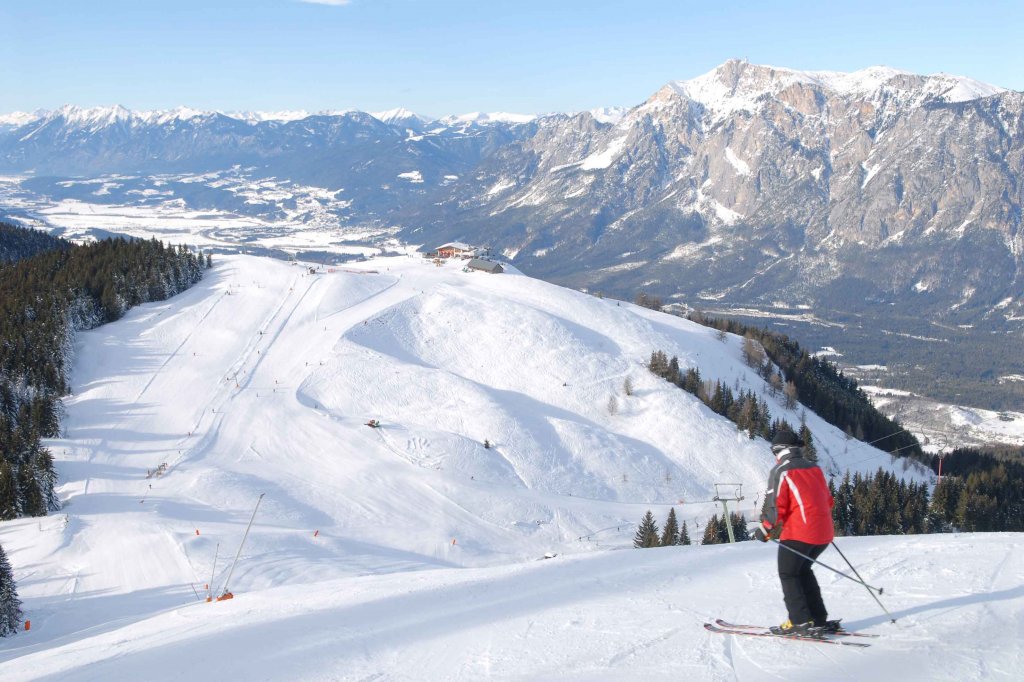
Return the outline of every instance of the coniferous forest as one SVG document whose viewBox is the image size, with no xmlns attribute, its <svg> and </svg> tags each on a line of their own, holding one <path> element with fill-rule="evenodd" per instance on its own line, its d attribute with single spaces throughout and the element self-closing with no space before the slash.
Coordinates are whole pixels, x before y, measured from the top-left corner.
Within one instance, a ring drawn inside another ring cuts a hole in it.
<svg viewBox="0 0 1024 682">
<path fill-rule="evenodd" d="M 834 364 L 823 358 L 812 356 L 795 341 L 784 334 L 745 325 L 735 320 L 712 318 L 695 312 L 688 319 L 706 326 L 745 337 L 744 356 L 774 388 L 783 392 L 788 400 L 798 401 L 826 421 L 859 440 L 879 443 L 878 447 L 899 456 L 908 456 L 922 461 L 926 459 L 915 437 L 903 429 L 902 425 L 879 412 L 853 379 L 845 376 Z M 752 341 L 756 343 L 757 352 L 748 351 Z"/>
<path fill-rule="evenodd" d="M 996 454 L 970 449 L 958 449 L 944 457 L 943 474 L 930 496 L 928 483 L 908 482 L 880 468 L 873 475 L 846 474 L 841 481 L 829 480 L 829 487 L 834 499 L 833 518 L 836 536 L 887 535 L 957 532 L 1024 532 L 1024 466 L 1020 459 L 1021 453 Z M 633 547 L 653 547 L 684 543 L 659 541 L 657 521 L 649 510 L 638 527 Z M 728 542 L 726 526 L 716 514 L 706 525 L 701 545 Z M 751 539 L 746 530 L 746 519 L 733 513 L 732 523 L 736 541 Z M 673 507 L 665 526 L 676 527 L 676 515 Z M 933 459 L 933 471 L 938 471 L 938 456 Z"/>
<path fill-rule="evenodd" d="M 114 239 L 78 246 L 35 231 L 0 223 L 0 251 L 10 262 L 0 263 L 0 519 L 43 515 L 60 507 L 54 490 L 57 479 L 51 454 L 41 445 L 41 439 L 60 435 L 61 397 L 69 391 L 68 378 L 75 332 L 118 319 L 131 307 L 144 302 L 166 299 L 198 282 L 210 262 L 182 247 L 169 247 L 157 241 Z"/>
<path fill-rule="evenodd" d="M 0 222 L 0 266 L 26 258 L 45 251 L 66 249 L 71 247 L 70 243 L 37 230 L 31 230 Z"/>
</svg>

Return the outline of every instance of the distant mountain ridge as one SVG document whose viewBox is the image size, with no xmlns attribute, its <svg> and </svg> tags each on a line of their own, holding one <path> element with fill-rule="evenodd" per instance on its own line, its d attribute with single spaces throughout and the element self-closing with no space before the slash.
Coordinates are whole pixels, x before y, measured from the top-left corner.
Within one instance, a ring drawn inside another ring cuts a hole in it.
<svg viewBox="0 0 1024 682">
<path fill-rule="evenodd" d="M 570 286 L 629 296 L 640 290 L 695 307 L 749 307 L 798 314 L 807 309 L 829 314 L 833 323 L 877 326 L 905 336 L 938 337 L 946 330 L 1017 331 L 1024 316 L 1022 205 L 1024 201 L 1024 94 L 948 74 L 923 76 L 879 66 L 852 73 L 793 70 L 732 60 L 694 79 L 670 82 L 633 109 L 525 116 L 469 114 L 428 121 L 405 110 L 239 117 L 184 109 L 140 114 L 117 107 L 93 111 L 67 107 L 33 117 L 9 116 L 0 127 L 0 172 L 63 176 L 208 171 L 236 167 L 253 176 L 283 178 L 336 191 L 348 202 L 344 221 L 389 226 L 408 241 L 429 247 L 452 239 L 487 245 L 531 274 Z M 133 201 L 127 194 L 107 200 Z"/>
</svg>

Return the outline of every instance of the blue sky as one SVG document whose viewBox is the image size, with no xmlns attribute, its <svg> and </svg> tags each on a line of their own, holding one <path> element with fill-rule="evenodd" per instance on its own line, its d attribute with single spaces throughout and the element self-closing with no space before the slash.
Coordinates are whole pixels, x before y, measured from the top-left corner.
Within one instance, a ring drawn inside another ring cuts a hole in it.
<svg viewBox="0 0 1024 682">
<path fill-rule="evenodd" d="M 1024 2 L 956 2 L 900 0 L 850 2 L 637 0 L 628 1 L 522 0 L 353 0 L 335 5 L 293 0 L 131 0 L 0 0 L 0 112 L 56 107 L 67 102 L 87 106 L 119 103 L 134 109 L 167 108 L 183 104 L 203 109 L 254 110 L 358 108 L 371 111 L 403 106 L 428 115 L 476 111 L 551 112 L 640 103 L 667 81 L 694 77 L 733 57 L 791 68 L 852 71 L 878 63 L 919 73 L 948 72 L 1019 90 L 1024 89 Z"/>
</svg>

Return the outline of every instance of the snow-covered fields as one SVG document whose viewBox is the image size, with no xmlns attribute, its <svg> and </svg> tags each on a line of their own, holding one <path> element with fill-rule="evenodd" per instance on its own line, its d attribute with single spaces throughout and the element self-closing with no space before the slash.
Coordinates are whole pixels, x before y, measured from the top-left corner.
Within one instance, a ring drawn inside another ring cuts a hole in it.
<svg viewBox="0 0 1024 682">
<path fill-rule="evenodd" d="M 772 546 L 744 545 L 627 550 L 637 523 L 648 508 L 661 523 L 672 505 L 699 538 L 717 483 L 742 483 L 747 515 L 756 507 L 771 460 L 765 441 L 751 440 L 690 396 L 651 375 L 642 365 L 657 348 L 731 385 L 761 391 L 764 383 L 741 361 L 740 342 L 679 318 L 557 287 L 516 273 L 490 275 L 412 257 L 383 258 L 310 274 L 306 267 L 256 257 L 222 256 L 200 285 L 169 301 L 139 307 L 120 321 L 80 335 L 64 439 L 47 442 L 59 464 L 64 514 L 0 523 L 0 539 L 11 560 L 31 630 L 0 641 L 0 678 L 70 680 L 510 680 L 1013 679 L 1022 668 L 1024 537 L 1013 534 L 840 539 L 867 581 L 885 587 L 884 601 L 900 622 L 891 626 L 863 588 L 819 568 L 829 609 L 855 627 L 884 635 L 868 649 L 712 635 L 700 626 L 708 618 L 771 624 L 784 618 Z M 853 440 L 806 413 L 826 472 L 904 467 L 886 454 Z M 229 586 L 224 583 L 259 494 L 266 494 Z M 797 425 L 802 417 L 766 394 L 775 414 Z M 211 575 L 214 595 L 230 588 L 234 600 L 202 602 Z M 832 550 L 822 560 L 844 567 Z"/>
<path fill-rule="evenodd" d="M 347 218 L 351 201 L 345 198 L 345 191 L 303 185 L 286 180 L 249 177 L 246 169 L 235 168 L 202 174 L 167 174 L 148 176 L 105 175 L 95 178 L 59 181 L 48 178 L 46 188 L 63 193 L 57 199 L 45 191 L 25 187 L 30 176 L 0 176 L 0 202 L 4 216 L 8 214 L 27 226 L 58 232 L 60 237 L 79 242 L 115 235 L 180 243 L 208 251 L 236 253 L 276 252 L 280 255 L 302 253 L 331 254 L 334 260 L 374 255 L 381 251 L 368 241 L 384 238 L 392 232 L 388 227 L 353 224 Z"/>
<path fill-rule="evenodd" d="M 959 447 L 983 447 L 987 445 L 998 444 L 1017 447 L 1024 446 L 1024 413 L 1016 411 L 994 411 L 939 402 L 911 392 L 877 386 L 861 385 L 877 409 L 888 415 L 896 416 L 902 424 L 913 431 L 926 450 L 930 452 L 948 452 Z"/>
</svg>

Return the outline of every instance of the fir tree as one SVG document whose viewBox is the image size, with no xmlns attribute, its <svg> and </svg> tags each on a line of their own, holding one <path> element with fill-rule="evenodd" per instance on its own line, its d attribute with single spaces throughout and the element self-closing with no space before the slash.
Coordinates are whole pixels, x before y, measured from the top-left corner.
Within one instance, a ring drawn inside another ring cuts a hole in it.
<svg viewBox="0 0 1024 682">
<path fill-rule="evenodd" d="M 670 360 L 667 369 L 667 379 L 672 382 L 678 385 L 680 382 L 680 371 L 679 362 L 677 356 L 673 356 Z"/>
<path fill-rule="evenodd" d="M 679 530 L 678 523 L 674 507 L 670 509 L 660 540 L 660 546 L 674 546 L 679 544 Z"/>
<path fill-rule="evenodd" d="M 702 540 L 702 545 L 715 544 L 720 544 L 722 541 L 721 537 L 722 533 L 722 527 L 716 513 L 708 522 L 705 528 Z"/>
<path fill-rule="evenodd" d="M 817 462 L 818 460 L 816 448 L 813 443 L 813 435 L 805 423 L 803 423 L 800 428 L 799 437 L 804 443 L 803 450 L 803 454 L 805 458 L 812 462 Z"/>
<path fill-rule="evenodd" d="M 738 542 L 746 541 L 751 539 L 750 535 L 747 529 L 747 520 L 744 515 L 731 512 L 730 514 L 732 522 L 734 538 Z"/>
<path fill-rule="evenodd" d="M 9 520 L 17 518 L 20 514 L 20 500 L 22 499 L 19 491 L 15 474 L 12 466 L 2 459 L 0 459 L 0 520 Z"/>
<path fill-rule="evenodd" d="M 634 548 L 649 548 L 659 546 L 659 530 L 652 513 L 649 509 L 644 516 L 639 526 L 634 539 Z"/>
<path fill-rule="evenodd" d="M 681 527 L 679 537 L 679 545 L 691 545 L 691 541 L 690 536 L 688 530 L 687 522 L 684 520 Z"/>
<path fill-rule="evenodd" d="M 21 602 L 18 597 L 13 575 L 13 570 L 1 545 L 0 547 L 0 637 L 15 634 L 18 630 L 22 619 Z"/>
</svg>

